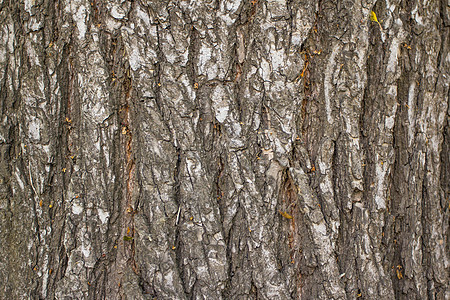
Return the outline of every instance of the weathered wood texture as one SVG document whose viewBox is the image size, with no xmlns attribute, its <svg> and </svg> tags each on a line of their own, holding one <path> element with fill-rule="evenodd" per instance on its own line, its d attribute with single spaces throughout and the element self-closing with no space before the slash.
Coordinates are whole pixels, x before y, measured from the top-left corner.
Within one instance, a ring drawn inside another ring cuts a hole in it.
<svg viewBox="0 0 450 300">
<path fill-rule="evenodd" d="M 296 0 L 134 0 L 0 0 L 0 299 L 364 299 L 449 299 L 449 166 L 449 2 L 445 0 L 368 0 L 364 1 Z M 369 21 L 370 11 L 375 12 L 381 24 Z"/>
</svg>

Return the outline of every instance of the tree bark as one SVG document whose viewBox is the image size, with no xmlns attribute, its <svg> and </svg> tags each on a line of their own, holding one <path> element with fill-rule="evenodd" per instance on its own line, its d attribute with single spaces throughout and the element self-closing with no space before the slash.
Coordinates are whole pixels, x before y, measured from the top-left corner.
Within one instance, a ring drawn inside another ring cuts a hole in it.
<svg viewBox="0 0 450 300">
<path fill-rule="evenodd" d="M 449 117 L 449 28 L 450 4 L 445 0 L 334 1 L 328 0 L 127 0 L 0 0 L 0 263 L 0 299 L 450 299 L 449 276 L 450 143 Z M 373 10 L 379 23 L 369 20 Z"/>
</svg>

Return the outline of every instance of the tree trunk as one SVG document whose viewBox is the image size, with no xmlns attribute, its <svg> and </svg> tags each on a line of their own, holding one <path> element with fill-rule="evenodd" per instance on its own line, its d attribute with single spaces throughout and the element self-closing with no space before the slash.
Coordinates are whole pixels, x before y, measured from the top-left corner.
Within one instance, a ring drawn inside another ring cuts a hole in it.
<svg viewBox="0 0 450 300">
<path fill-rule="evenodd" d="M 0 263 L 0 299 L 450 299 L 449 276 L 450 142 L 449 117 L 449 46 L 450 4 L 445 0 L 334 1 L 328 0 L 110 0 L 0 0 Z"/>
</svg>

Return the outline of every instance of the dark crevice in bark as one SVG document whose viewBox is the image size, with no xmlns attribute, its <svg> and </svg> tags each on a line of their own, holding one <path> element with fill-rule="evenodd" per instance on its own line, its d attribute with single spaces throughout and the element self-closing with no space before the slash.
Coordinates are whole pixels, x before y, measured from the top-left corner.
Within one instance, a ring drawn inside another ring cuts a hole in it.
<svg viewBox="0 0 450 300">
<path fill-rule="evenodd" d="M 0 106 L 1 116 L 5 116 L 7 112 L 7 105 L 8 107 L 7 99 L 9 98 L 7 86 L 7 79 L 9 76 L 8 67 L 10 63 L 9 60 L 9 55 L 6 55 L 6 58 L 4 70 L 3 69 L 4 75 L 3 79 L 0 83 Z"/>
<path fill-rule="evenodd" d="M 126 207 L 126 215 L 125 215 L 127 226 L 127 237 L 131 233 L 132 240 L 130 242 L 129 257 L 132 269 L 137 274 L 139 274 L 139 269 L 135 259 L 135 223 L 134 218 L 136 206 L 135 200 L 133 194 L 136 187 L 135 176 L 136 169 L 135 168 L 135 146 L 134 131 L 138 128 L 134 126 L 132 116 L 134 107 L 132 103 L 130 103 L 132 90 L 132 83 L 130 77 L 125 77 L 122 82 L 124 101 L 121 106 L 121 109 L 124 110 L 121 120 L 122 128 L 122 134 L 125 136 L 123 141 L 125 144 L 125 168 L 126 172 L 125 176 L 126 186 L 125 195 Z M 125 127 L 125 135 L 123 129 Z"/>
<path fill-rule="evenodd" d="M 347 236 L 350 226 L 350 222 L 345 204 L 343 201 L 345 199 L 343 196 L 343 192 L 341 189 L 341 181 L 340 179 L 342 175 L 339 171 L 339 159 L 337 145 L 339 140 L 333 142 L 334 146 L 334 150 L 331 163 L 332 167 L 331 172 L 332 170 L 331 182 L 332 180 L 334 195 L 334 201 L 339 212 L 340 225 L 338 229 L 338 234 L 336 243 L 337 259 L 337 265 L 339 269 L 339 274 L 343 274 L 346 272 L 345 267 L 346 254 L 348 250 L 349 245 Z M 344 290 L 347 292 L 346 286 L 344 286 Z"/>
<path fill-rule="evenodd" d="M 107 155 L 109 155 L 112 162 L 112 178 L 115 178 L 111 185 L 110 193 L 108 196 L 108 190 L 104 190 L 106 198 L 119 199 L 125 199 L 127 194 L 123 191 L 127 189 L 123 182 L 126 167 L 124 163 L 123 133 L 127 134 L 131 128 L 127 122 L 125 114 L 127 107 L 124 103 L 124 95 L 131 93 L 131 79 L 129 75 L 129 65 L 123 56 L 125 49 L 125 45 L 121 37 L 116 33 L 106 34 L 103 30 L 100 34 L 100 38 L 103 42 L 99 43 L 101 52 L 105 62 L 105 68 L 108 73 L 107 84 L 111 95 L 108 100 L 113 112 L 109 117 L 105 119 L 99 127 L 99 130 L 106 132 L 110 126 L 116 126 L 119 128 L 112 133 L 112 141 L 105 141 L 105 145 L 111 142 L 111 148 L 110 153 L 105 152 L 102 145 L 100 155 L 101 163 L 104 167 L 106 172 Z M 110 293 L 112 283 L 119 285 L 119 291 L 120 289 L 121 280 L 118 274 L 108 274 L 116 271 L 122 267 L 117 265 L 121 264 L 119 246 L 122 243 L 129 243 L 124 240 L 121 228 L 126 224 L 123 220 L 127 212 L 123 211 L 122 202 L 123 201 L 106 201 L 107 209 L 111 212 L 106 224 L 106 245 L 101 245 L 102 250 L 101 256 L 97 261 L 91 273 L 96 275 L 92 280 L 95 287 L 90 290 L 95 291 L 100 290 L 100 294 L 93 297 L 103 298 Z M 94 25 L 101 22 L 99 12 L 101 9 L 101 4 L 94 0 L 91 4 L 94 11 Z M 139 209 L 139 203 L 136 203 L 133 208 L 133 216 Z M 113 260 L 117 261 L 116 265 L 107 264 Z M 104 179 L 107 183 L 107 175 L 104 171 Z M 135 233 L 133 227 L 132 237 L 135 238 Z M 139 188 L 138 184 L 135 188 Z"/>
<path fill-rule="evenodd" d="M 234 270 L 235 270 L 237 262 L 233 259 L 234 255 L 232 251 L 234 239 L 235 230 L 238 223 L 237 221 L 239 213 L 242 209 L 239 202 L 235 213 L 232 219 L 230 228 L 228 234 L 224 235 L 225 239 L 226 247 L 226 256 L 228 264 L 227 273 L 227 279 L 225 285 L 225 287 L 222 292 L 224 299 L 230 299 L 234 293 L 232 290 L 233 288 L 233 278 L 235 274 Z"/>
<path fill-rule="evenodd" d="M 292 176 L 288 168 L 282 172 L 279 194 L 278 206 L 275 213 L 279 220 L 278 224 L 279 242 L 277 243 L 277 257 L 282 273 L 291 275 L 295 278 L 288 279 L 293 285 L 290 293 L 293 299 L 300 297 L 303 283 L 301 279 L 300 263 L 301 259 L 301 250 L 303 246 L 302 241 L 302 234 L 304 225 L 303 214 L 302 214 L 298 197 L 298 188 L 293 181 Z"/>
<path fill-rule="evenodd" d="M 64 45 L 61 62 L 57 69 L 57 76 L 61 91 L 60 108 L 58 115 L 58 120 L 56 128 L 56 134 L 55 148 L 56 156 L 55 161 L 51 162 L 50 176 L 55 180 L 62 183 L 62 186 L 53 188 L 54 182 L 51 182 L 50 190 L 49 192 L 59 193 L 67 189 L 68 181 L 66 178 L 65 174 L 60 175 L 58 171 L 65 168 L 65 160 L 71 156 L 70 133 L 71 135 L 71 108 L 72 102 L 71 98 L 73 74 L 71 74 L 71 69 L 69 65 L 70 50 L 70 45 Z M 73 172 L 72 168 L 68 168 L 68 174 Z M 64 208 L 64 202 L 61 207 Z"/>
<path fill-rule="evenodd" d="M 198 82 L 199 78 L 196 77 L 198 73 L 196 69 L 196 64 L 195 60 L 197 59 L 198 55 L 198 36 L 199 34 L 195 27 L 195 25 L 191 25 L 191 30 L 189 31 L 190 35 L 189 34 L 190 42 L 188 50 L 188 54 L 187 71 L 186 69 L 187 74 L 191 81 L 191 86 L 194 86 L 196 83 L 197 85 L 202 84 Z"/>
<path fill-rule="evenodd" d="M 427 188 L 427 178 L 426 171 L 427 173 L 428 164 L 427 153 L 425 153 L 424 173 L 422 181 L 422 185 L 421 202 L 420 204 L 422 213 L 420 217 L 423 235 L 422 240 L 421 247 L 422 255 L 422 259 L 427 267 L 425 270 L 426 274 L 426 277 L 433 286 L 427 285 L 427 293 L 430 299 L 436 299 L 435 295 L 433 295 L 434 288 L 434 282 L 431 275 L 433 271 L 430 266 L 430 263 L 432 258 L 428 250 L 428 246 L 432 242 L 430 238 L 431 232 L 429 232 L 429 217 L 428 212 L 431 210 L 437 208 L 431 208 L 427 202 L 429 201 L 428 197 Z"/>
<path fill-rule="evenodd" d="M 161 45 L 160 38 L 160 27 L 159 23 L 156 27 L 157 37 L 158 42 L 157 43 L 157 48 L 156 50 L 158 59 L 155 68 L 154 74 L 156 81 L 154 84 L 155 94 L 155 103 L 165 126 L 168 127 L 166 123 L 167 119 L 167 117 L 165 113 L 164 106 L 163 102 L 161 98 L 161 81 L 162 65 L 164 60 L 164 56 L 162 50 L 159 45 Z"/>
<path fill-rule="evenodd" d="M 249 296 L 253 299 L 259 299 L 258 296 L 258 289 L 253 280 L 252 278 L 251 283 L 250 294 L 247 296 Z"/>
<path fill-rule="evenodd" d="M 113 147 L 111 155 L 113 161 L 114 161 L 112 173 L 116 179 L 113 184 L 113 187 L 111 195 L 114 199 L 122 199 L 123 187 L 121 181 L 119 180 L 122 176 L 122 171 L 120 141 L 120 137 L 121 133 L 120 130 L 116 130 L 113 135 Z M 121 210 L 120 201 L 112 201 L 110 209 L 111 209 L 111 215 L 108 221 L 107 232 L 107 236 L 111 238 L 109 248 L 112 249 L 114 245 L 118 243 L 119 236 L 115 236 L 117 228 L 114 227 L 120 223 Z M 118 120 L 118 108 L 116 111 Z"/>
<path fill-rule="evenodd" d="M 216 178 L 214 182 L 215 186 L 214 188 L 215 192 L 213 196 L 217 199 L 217 205 L 219 209 L 220 217 L 220 222 L 222 225 L 222 232 L 224 237 L 226 237 L 224 230 L 223 224 L 226 211 L 225 201 L 224 197 L 226 196 L 224 190 L 223 191 L 221 182 L 224 175 L 225 165 L 223 161 L 223 158 L 221 154 L 219 154 L 217 165 L 218 163 L 218 165 L 215 178 Z"/>
<path fill-rule="evenodd" d="M 448 216 L 450 209 L 450 205 L 449 201 L 450 193 L 450 128 L 448 118 L 448 113 L 447 116 L 447 120 L 443 130 L 443 138 L 442 149 L 440 154 L 441 168 L 440 179 L 441 185 L 441 189 L 443 194 L 441 197 L 441 208 L 446 214 L 448 220 Z M 447 242 L 447 249 L 450 245 Z M 450 249 L 446 252 L 450 254 Z M 450 94 L 448 97 L 450 98 Z"/>
<path fill-rule="evenodd" d="M 176 270 L 178 273 L 185 295 L 189 298 L 189 292 L 187 289 L 187 284 L 184 279 L 185 277 L 185 269 L 183 263 L 183 253 L 184 245 L 181 239 L 181 234 L 179 224 L 184 221 L 184 216 L 183 207 L 184 205 L 181 193 L 181 182 L 180 178 L 182 162 L 182 154 L 181 150 L 178 146 L 176 149 L 176 155 L 177 159 L 174 171 L 174 176 L 173 180 L 174 184 L 173 190 L 174 194 L 174 200 L 178 206 L 178 210 L 175 221 L 175 229 L 173 245 L 174 249 L 176 266 L 177 266 Z"/>
<path fill-rule="evenodd" d="M 390 230 L 387 240 L 388 245 L 386 253 L 385 264 L 390 275 L 395 299 L 402 299 L 402 282 L 400 277 L 402 265 L 402 258 L 401 254 L 402 248 L 402 241 L 404 217 L 402 193 L 406 192 L 405 179 L 402 172 L 405 164 L 405 160 L 409 160 L 407 152 L 407 148 L 406 134 L 403 122 L 405 114 L 403 107 L 407 96 L 407 84 L 409 80 L 409 72 L 405 71 L 405 66 L 401 63 L 402 72 L 397 82 L 397 98 L 398 106 L 393 129 L 393 143 L 394 155 L 392 179 L 390 191 L 389 214 L 386 214 L 385 221 L 387 230 Z M 403 62 L 405 58 L 401 57 L 399 61 Z"/>
</svg>

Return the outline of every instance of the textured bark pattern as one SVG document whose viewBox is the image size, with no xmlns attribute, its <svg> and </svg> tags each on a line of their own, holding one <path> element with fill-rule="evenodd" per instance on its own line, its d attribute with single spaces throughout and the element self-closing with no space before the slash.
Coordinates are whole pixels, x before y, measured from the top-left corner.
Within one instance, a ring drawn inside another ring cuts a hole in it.
<svg viewBox="0 0 450 300">
<path fill-rule="evenodd" d="M 314 1 L 306 0 L 110 0 L 0 0 L 0 274 L 2 299 L 350 299 L 449 299 L 449 168 L 449 3 L 445 0 Z M 372 9 L 377 15 L 380 25 L 368 19 Z"/>
</svg>

